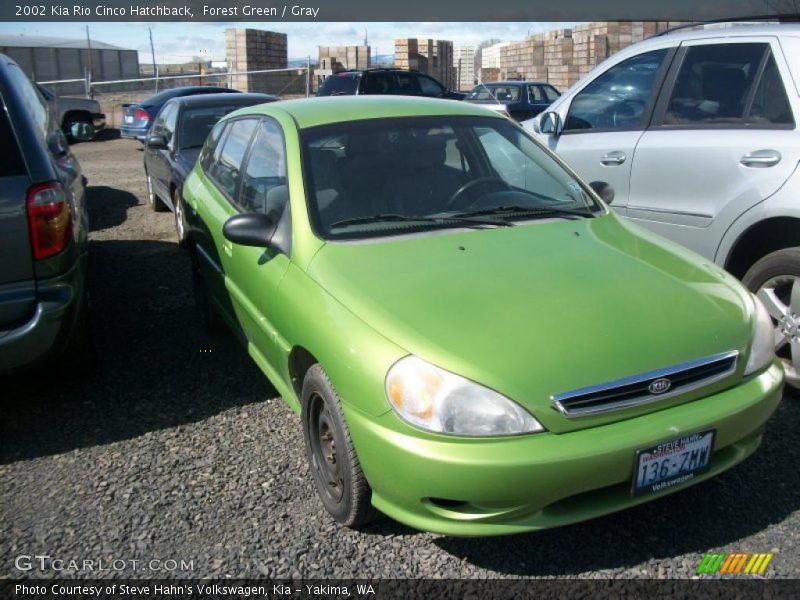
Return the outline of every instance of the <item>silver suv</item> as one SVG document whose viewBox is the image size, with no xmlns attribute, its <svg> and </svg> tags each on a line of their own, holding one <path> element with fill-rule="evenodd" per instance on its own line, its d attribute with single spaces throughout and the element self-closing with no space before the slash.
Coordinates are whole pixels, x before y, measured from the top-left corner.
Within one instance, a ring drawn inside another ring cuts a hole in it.
<svg viewBox="0 0 800 600">
<path fill-rule="evenodd" d="M 716 262 L 738 277 L 765 302 L 775 323 L 776 350 L 786 366 L 788 384 L 800 388 L 800 131 L 800 25 L 739 25 L 668 34 L 633 45 L 604 61 L 563 95 L 546 112 L 522 124 L 566 160 L 585 180 L 608 182 L 614 210 L 640 225 L 675 241 Z"/>
</svg>

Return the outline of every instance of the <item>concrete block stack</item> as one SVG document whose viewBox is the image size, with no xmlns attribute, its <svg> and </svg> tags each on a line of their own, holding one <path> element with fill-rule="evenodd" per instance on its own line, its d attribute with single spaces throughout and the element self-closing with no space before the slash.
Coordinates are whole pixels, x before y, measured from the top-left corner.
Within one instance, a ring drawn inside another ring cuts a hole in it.
<svg viewBox="0 0 800 600">
<path fill-rule="evenodd" d="M 547 78 L 547 71 L 544 65 L 545 59 L 545 46 L 542 38 L 532 37 L 522 41 L 510 43 L 501 47 L 499 54 L 500 70 L 500 78 L 506 80 L 534 80 Z"/>
<path fill-rule="evenodd" d="M 395 40 L 395 68 L 413 70 L 429 74 L 449 88 L 456 87 L 457 70 L 453 65 L 453 45 L 452 41 L 410 38 L 400 38 Z"/>
<path fill-rule="evenodd" d="M 255 29 L 227 28 L 226 33 L 226 59 L 232 71 L 237 72 L 287 68 L 287 35 L 283 33 Z M 281 83 L 271 80 L 277 77 L 285 79 L 287 75 L 277 74 L 274 78 L 256 75 L 235 75 L 231 77 L 231 86 L 245 92 L 275 93 L 274 88 Z"/>
<path fill-rule="evenodd" d="M 610 22 L 596 22 L 579 25 L 572 29 L 562 29 L 534 35 L 520 42 L 513 42 L 500 49 L 500 78 L 514 80 L 546 80 L 562 91 L 569 87 L 607 57 L 632 44 L 652 36 L 671 27 L 684 24 L 683 22 L 650 22 L 636 21 L 624 22 L 614 21 Z"/>
</svg>

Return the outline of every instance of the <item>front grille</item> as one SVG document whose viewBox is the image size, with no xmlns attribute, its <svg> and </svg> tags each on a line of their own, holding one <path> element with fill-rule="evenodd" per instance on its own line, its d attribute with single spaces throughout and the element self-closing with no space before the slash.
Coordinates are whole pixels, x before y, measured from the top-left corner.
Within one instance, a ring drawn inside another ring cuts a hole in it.
<svg viewBox="0 0 800 600">
<path fill-rule="evenodd" d="M 735 371 L 739 354 L 736 350 L 691 361 L 663 369 L 656 370 L 601 384 L 582 388 L 553 396 L 552 400 L 555 408 L 569 418 L 599 414 L 661 400 L 702 388 L 727 377 Z"/>
</svg>

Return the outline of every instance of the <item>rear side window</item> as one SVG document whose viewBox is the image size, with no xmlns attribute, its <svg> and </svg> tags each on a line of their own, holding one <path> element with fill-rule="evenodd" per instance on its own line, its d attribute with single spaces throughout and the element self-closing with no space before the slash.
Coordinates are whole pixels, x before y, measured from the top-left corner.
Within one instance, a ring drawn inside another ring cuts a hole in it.
<svg viewBox="0 0 800 600">
<path fill-rule="evenodd" d="M 394 77 L 395 83 L 391 92 L 391 93 L 401 95 L 420 95 L 420 90 L 417 78 L 414 74 L 403 72 L 397 72 Z"/>
<path fill-rule="evenodd" d="M 784 84 L 773 55 L 769 52 L 763 73 L 757 86 L 751 102 L 747 117 L 747 123 L 757 126 L 765 124 L 776 125 L 787 125 L 794 126 L 794 120 Z"/>
<path fill-rule="evenodd" d="M 241 209 L 248 212 L 258 212 L 272 216 L 276 222 L 283 211 L 288 199 L 286 155 L 283 137 L 280 125 L 268 118 L 260 123 L 248 160 L 243 179 L 239 202 Z"/>
<path fill-rule="evenodd" d="M 391 82 L 390 75 L 387 73 L 369 73 L 364 75 L 363 94 L 390 94 Z"/>
<path fill-rule="evenodd" d="M 236 189 L 243 160 L 257 123 L 256 119 L 240 119 L 232 122 L 229 126 L 229 132 L 220 147 L 220 151 L 214 153 L 215 159 L 209 170 L 209 174 L 216 182 L 219 188 L 231 198 L 235 198 Z"/>
<path fill-rule="evenodd" d="M 663 120 L 663 125 L 706 124 L 740 124 L 744 122 L 749 94 L 769 47 L 767 43 L 731 43 L 694 46 L 688 48 L 674 84 Z"/>
<path fill-rule="evenodd" d="M 667 54 L 666 48 L 641 54 L 626 60 L 610 68 L 591 82 L 573 99 L 565 125 L 565 130 L 629 130 L 643 128 L 648 104 L 653 97 L 660 69 Z"/>
<path fill-rule="evenodd" d="M 20 175 L 24 175 L 26 171 L 22 157 L 2 98 L 0 98 L 0 140 L 4 140 L 0 145 L 0 177 L 8 177 Z"/>
<path fill-rule="evenodd" d="M 352 74 L 343 73 L 330 76 L 326 78 L 320 87 L 318 93 L 319 96 L 345 95 L 355 94 L 357 90 L 360 76 Z"/>
<path fill-rule="evenodd" d="M 8 72 L 11 86 L 17 89 L 20 95 L 26 111 L 32 118 L 36 126 L 37 131 L 41 133 L 42 141 L 46 137 L 47 129 L 48 117 L 46 105 L 41 97 L 25 74 L 14 64 L 8 63 Z"/>
</svg>

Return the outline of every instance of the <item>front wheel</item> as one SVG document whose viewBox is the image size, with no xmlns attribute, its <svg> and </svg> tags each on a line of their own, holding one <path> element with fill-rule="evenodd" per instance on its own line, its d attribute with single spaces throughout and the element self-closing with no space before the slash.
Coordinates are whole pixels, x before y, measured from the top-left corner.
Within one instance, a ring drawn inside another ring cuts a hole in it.
<svg viewBox="0 0 800 600">
<path fill-rule="evenodd" d="M 148 197 L 148 204 L 151 210 L 155 212 L 162 212 L 168 209 L 167 208 L 155 192 L 152 179 L 148 172 L 146 174 L 146 181 Z"/>
<path fill-rule="evenodd" d="M 185 213 L 185 207 L 180 193 L 176 188 L 172 193 L 173 207 L 175 223 L 179 246 L 186 247 L 187 233 L 187 225 Z"/>
<path fill-rule="evenodd" d="M 795 390 L 800 390 L 800 248 L 789 248 L 774 252 L 762 258 L 748 270 L 742 281 L 765 305 L 773 321 L 776 354 L 783 364 L 786 376 L 786 383 Z"/>
<path fill-rule="evenodd" d="M 304 379 L 301 396 L 302 404 L 301 416 L 309 468 L 319 496 L 325 508 L 337 522 L 348 527 L 355 527 L 366 523 L 375 518 L 376 512 L 371 503 L 371 489 L 362 471 L 341 411 L 340 401 L 330 381 L 320 365 L 316 364 L 310 368 Z"/>
</svg>

